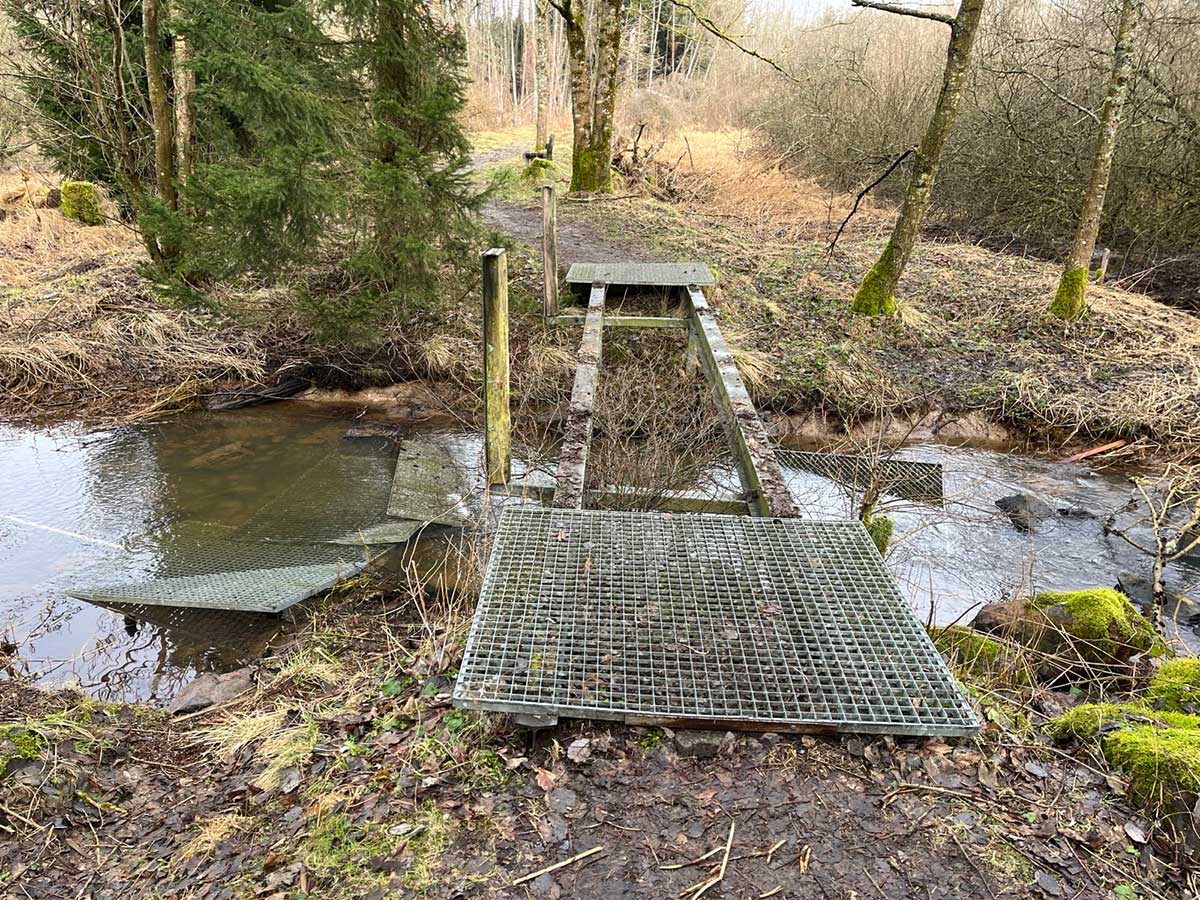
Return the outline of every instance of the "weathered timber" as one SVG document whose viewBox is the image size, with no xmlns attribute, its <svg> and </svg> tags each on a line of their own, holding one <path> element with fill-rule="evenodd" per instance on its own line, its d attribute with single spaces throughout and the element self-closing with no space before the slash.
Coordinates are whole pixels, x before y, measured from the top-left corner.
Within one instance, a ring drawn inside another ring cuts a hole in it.
<svg viewBox="0 0 1200 900">
<path fill-rule="evenodd" d="M 554 185 L 544 185 L 542 191 L 543 237 L 544 315 L 548 320 L 558 315 L 559 307 L 558 284 L 556 197 Z"/>
<path fill-rule="evenodd" d="M 772 443 L 747 391 L 705 296 L 698 286 L 690 285 L 687 289 L 690 312 L 702 364 L 713 391 L 734 455 L 745 498 L 752 514 L 779 517 L 797 517 L 799 512 L 794 499 L 785 481 Z"/>
<path fill-rule="evenodd" d="M 483 252 L 482 261 L 485 410 L 485 466 L 488 484 L 508 482 L 511 470 L 510 375 L 509 369 L 507 263 L 504 248 L 494 248 Z"/>
<path fill-rule="evenodd" d="M 689 327 L 689 319 L 673 316 L 635 316 L 613 315 L 604 317 L 604 327 L 651 328 L 662 328 L 685 329 Z M 565 313 L 554 316 L 551 323 L 565 325 L 583 323 L 587 317 L 585 313 Z"/>
<path fill-rule="evenodd" d="M 587 459 L 592 432 L 595 392 L 602 355 L 602 335 L 607 284 L 597 283 L 592 285 L 566 427 L 558 459 L 554 507 L 582 509 Z"/>
<path fill-rule="evenodd" d="M 661 512 L 726 514 L 743 515 L 747 513 L 747 504 L 740 497 L 725 495 L 713 496 L 697 490 L 665 490 L 647 489 L 625 486 L 606 486 L 587 490 L 585 493 L 589 507 L 600 507 L 619 499 L 641 496 L 652 500 L 654 509 Z M 507 495 L 552 504 L 555 493 L 553 478 L 544 477 L 513 478 L 503 489 Z"/>
</svg>

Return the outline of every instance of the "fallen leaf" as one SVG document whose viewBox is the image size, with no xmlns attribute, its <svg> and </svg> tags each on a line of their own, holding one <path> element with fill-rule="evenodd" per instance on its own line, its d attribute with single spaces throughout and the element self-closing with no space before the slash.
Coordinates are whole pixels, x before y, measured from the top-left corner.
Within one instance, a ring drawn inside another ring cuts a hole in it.
<svg viewBox="0 0 1200 900">
<path fill-rule="evenodd" d="M 541 789 L 547 793 L 551 792 L 556 786 L 556 776 L 550 771 L 535 766 L 536 776 L 536 782 Z"/>
<path fill-rule="evenodd" d="M 567 755 L 570 760 L 579 763 L 585 762 L 591 755 L 591 743 L 590 739 L 581 737 L 575 740 L 568 746 Z"/>
<path fill-rule="evenodd" d="M 1145 832 L 1142 828 L 1132 821 L 1127 821 L 1124 826 L 1124 831 L 1133 842 L 1143 844 L 1147 842 L 1147 836 Z"/>
</svg>

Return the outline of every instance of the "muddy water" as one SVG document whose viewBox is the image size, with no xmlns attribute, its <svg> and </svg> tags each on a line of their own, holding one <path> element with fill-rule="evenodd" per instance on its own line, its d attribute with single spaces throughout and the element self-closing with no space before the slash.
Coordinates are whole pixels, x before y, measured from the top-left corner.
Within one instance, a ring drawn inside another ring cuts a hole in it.
<svg viewBox="0 0 1200 900">
<path fill-rule="evenodd" d="M 71 426 L 39 430 L 0 427 L 0 638 L 19 645 L 19 665 L 47 683 L 73 682 L 104 699 L 167 699 L 198 672 L 227 670 L 252 662 L 287 624 L 281 618 L 228 612 L 141 610 L 137 618 L 66 596 L 68 590 L 134 580 L 152 573 L 183 523 L 191 520 L 238 526 L 270 499 L 289 488 L 315 453 L 337 447 L 351 421 L 338 413 L 292 404 L 242 412 L 194 416 L 165 424 L 85 433 Z M 944 623 L 964 617 L 975 604 L 1028 590 L 1114 583 L 1118 572 L 1148 568 L 1133 550 L 1100 535 L 1103 516 L 1129 499 L 1126 476 L 986 450 L 923 445 L 906 448 L 907 455 L 945 464 L 949 502 L 944 509 L 892 504 L 897 540 L 887 559 L 918 614 Z M 1073 505 L 1094 512 L 1099 518 L 1055 518 L 1031 536 L 1018 532 L 994 506 L 995 499 L 1019 491 L 1030 492 L 1055 505 Z M 813 475 L 789 473 L 808 516 L 844 517 L 850 505 L 845 492 Z M 471 471 L 479 489 L 479 436 L 469 433 L 442 435 L 457 460 Z M 1174 589 L 1191 590 L 1200 582 L 1200 567 L 1177 566 L 1170 576 Z M 423 563 L 444 550 L 446 536 L 433 534 L 424 540 Z"/>
</svg>

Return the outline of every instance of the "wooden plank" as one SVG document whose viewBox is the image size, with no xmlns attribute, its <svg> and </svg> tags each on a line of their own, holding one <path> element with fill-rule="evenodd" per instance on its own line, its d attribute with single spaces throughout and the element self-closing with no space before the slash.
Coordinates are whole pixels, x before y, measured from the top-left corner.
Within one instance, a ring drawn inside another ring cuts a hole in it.
<svg viewBox="0 0 1200 900">
<path fill-rule="evenodd" d="M 662 328 L 685 329 L 690 326 L 689 319 L 675 316 L 645 316 L 605 315 L 603 321 L 604 327 L 653 328 Z M 555 316 L 551 319 L 553 324 L 559 325 L 578 324 L 586 321 L 586 313 L 566 313 Z"/>
<path fill-rule="evenodd" d="M 483 252 L 482 262 L 485 407 L 485 464 L 488 483 L 504 483 L 510 478 L 511 467 L 510 376 L 509 370 L 507 265 L 505 249 L 494 248 Z"/>
<path fill-rule="evenodd" d="M 750 512 L 759 516 L 797 517 L 799 513 L 796 503 L 785 481 L 771 441 L 746 389 L 716 320 L 703 293 L 697 285 L 687 287 L 687 297 L 701 361 L 713 391 L 734 454 L 739 476 Z"/>
<path fill-rule="evenodd" d="M 568 417 L 558 461 L 554 506 L 561 508 L 582 508 L 587 461 L 593 425 L 593 412 L 598 375 L 602 357 L 602 335 L 607 284 L 601 282 L 591 285 L 587 316 L 584 325 L 577 370 L 568 412 Z"/>
<path fill-rule="evenodd" d="M 614 499 L 640 494 L 654 497 L 654 510 L 665 512 L 726 514 L 743 515 L 747 514 L 747 505 L 742 498 L 728 495 L 712 496 L 701 491 L 689 490 L 676 490 L 664 491 L 628 487 L 606 486 L 585 491 L 589 506 L 602 507 L 605 503 Z M 544 503 L 552 503 L 555 493 L 554 481 L 547 476 L 540 478 L 515 478 L 501 488 L 506 495 Z"/>
<path fill-rule="evenodd" d="M 559 308 L 556 200 L 554 185 L 544 185 L 542 191 L 543 235 L 544 315 L 548 320 L 558 315 Z"/>
</svg>

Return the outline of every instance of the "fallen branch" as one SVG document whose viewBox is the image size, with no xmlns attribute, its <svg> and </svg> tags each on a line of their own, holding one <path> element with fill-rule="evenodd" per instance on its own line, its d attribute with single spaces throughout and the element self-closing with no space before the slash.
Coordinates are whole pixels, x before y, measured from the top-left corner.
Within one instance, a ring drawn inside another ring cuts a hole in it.
<svg viewBox="0 0 1200 900">
<path fill-rule="evenodd" d="M 867 193 L 883 181 L 909 156 L 915 152 L 915 148 L 910 147 L 895 160 L 889 166 L 880 176 L 858 193 L 851 209 L 839 227 L 826 252 L 831 256 L 841 235 L 853 216 L 857 211 L 862 200 Z"/>
<path fill-rule="evenodd" d="M 598 853 L 603 852 L 605 848 L 601 845 L 582 852 L 568 859 L 528 874 L 512 882 L 511 886 L 513 887 L 535 879 L 543 875 L 560 869 Z"/>
<path fill-rule="evenodd" d="M 706 882 L 701 885 L 695 894 L 693 894 L 691 900 L 697 900 L 711 888 L 722 881 L 725 877 L 736 824 L 736 820 L 731 820 L 731 824 L 720 867 L 717 873 Z"/>
<path fill-rule="evenodd" d="M 1128 444 L 1128 440 L 1120 439 L 1078 453 L 1056 461 L 1062 463 L 1069 463 L 1081 461 L 1106 452 L 1120 448 Z"/>
</svg>

